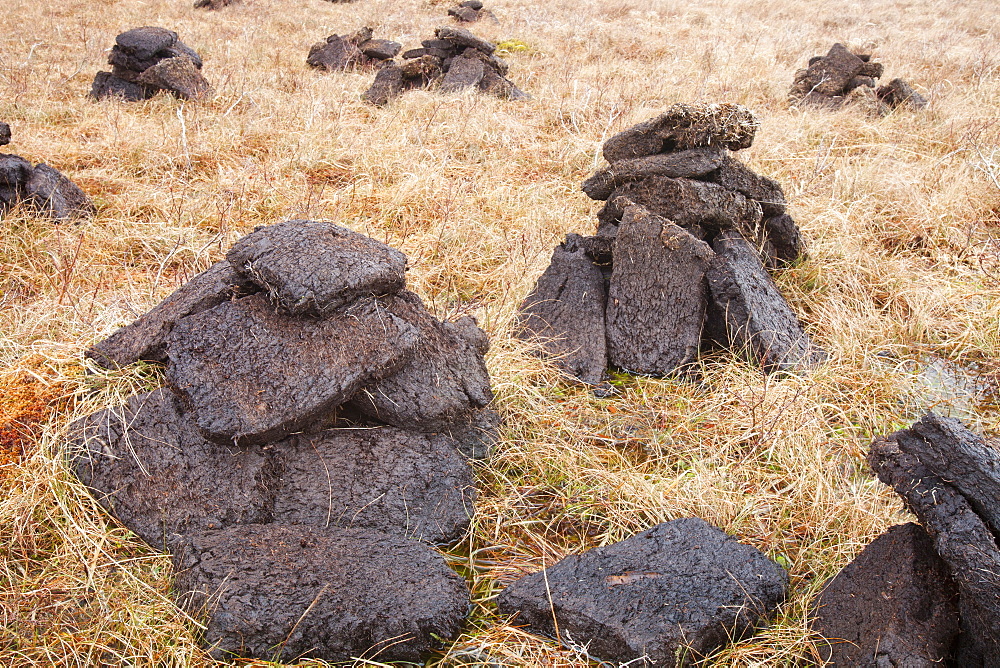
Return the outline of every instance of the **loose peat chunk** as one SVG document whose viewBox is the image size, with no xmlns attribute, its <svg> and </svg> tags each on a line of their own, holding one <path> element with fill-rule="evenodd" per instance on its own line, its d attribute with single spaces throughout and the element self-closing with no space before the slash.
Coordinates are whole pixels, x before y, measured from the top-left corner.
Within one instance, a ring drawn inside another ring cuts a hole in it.
<svg viewBox="0 0 1000 668">
<path fill-rule="evenodd" d="M 764 218 L 762 222 L 763 239 L 772 251 L 769 257 L 769 265 L 778 266 L 792 264 L 805 254 L 805 247 L 800 230 L 789 214 L 783 213 L 779 215 Z"/>
<path fill-rule="evenodd" d="M 222 260 L 194 277 L 148 312 L 87 350 L 86 356 L 101 366 L 110 369 L 123 367 L 138 361 L 166 362 L 165 340 L 177 322 L 183 318 L 209 309 L 231 299 L 255 293 L 259 289 L 234 270 L 228 261 Z"/>
<path fill-rule="evenodd" d="M 305 524 L 322 527 L 363 528 L 416 539 L 435 544 L 452 543 L 464 534 L 474 513 L 475 489 L 471 468 L 457 449 L 457 443 L 445 435 L 415 433 L 391 427 L 331 429 L 312 435 L 301 434 L 271 445 L 283 465 L 274 507 L 274 521 L 283 524 Z"/>
<path fill-rule="evenodd" d="M 558 632 L 589 648 L 589 653 L 609 661 L 659 666 L 687 665 L 733 640 L 738 640 L 771 614 L 785 598 L 789 578 L 783 569 L 754 548 L 741 543 L 696 517 L 665 522 L 622 542 L 570 556 L 541 572 L 527 576 L 506 587 L 497 600 L 501 614 L 518 616 L 513 620 L 546 635 L 557 636 L 553 615 L 558 624 Z"/>
<path fill-rule="evenodd" d="M 674 104 L 658 117 L 639 124 L 615 135 L 604 144 L 603 155 L 609 163 L 663 153 L 699 147 L 716 146 L 737 150 L 748 148 L 752 143 L 760 123 L 748 109 L 738 104 Z"/>
<path fill-rule="evenodd" d="M 483 76 L 478 85 L 479 90 L 497 97 L 504 100 L 517 101 L 529 100 L 531 96 L 520 89 L 512 82 L 500 74 L 490 67 L 484 67 Z"/>
<path fill-rule="evenodd" d="M 390 60 L 396 56 L 402 50 L 402 45 L 397 42 L 385 39 L 368 39 L 358 44 L 358 47 L 366 58 L 378 60 Z"/>
<path fill-rule="evenodd" d="M 827 55 L 810 62 L 808 69 L 797 72 L 791 94 L 792 98 L 803 98 L 813 93 L 825 97 L 842 96 L 851 81 L 862 72 L 865 62 L 850 52 L 842 44 L 836 43 L 830 50 Z M 871 71 L 870 67 L 865 71 Z"/>
<path fill-rule="evenodd" d="M 0 146 L 7 145 L 11 142 L 12 135 L 10 125 L 4 122 L 0 122 Z"/>
<path fill-rule="evenodd" d="M 0 186 L 7 186 L 14 189 L 21 189 L 25 187 L 31 178 L 33 170 L 31 162 L 15 154 L 0 154 Z"/>
<path fill-rule="evenodd" d="M 816 615 L 811 627 L 828 640 L 819 645 L 824 664 L 837 668 L 900 666 L 927 668 L 944 665 L 951 655 L 959 629 L 957 588 L 952 579 L 947 566 L 935 552 L 932 541 L 918 524 L 911 523 L 892 527 L 863 550 L 860 555 L 827 584 L 816 602 Z"/>
<path fill-rule="evenodd" d="M 677 225 L 636 205 L 626 206 L 613 246 L 614 259 L 607 305 L 606 327 L 608 360 L 614 366 L 635 373 L 662 376 L 681 371 L 697 357 L 707 302 L 706 272 L 714 256 L 711 248 Z"/>
<path fill-rule="evenodd" d="M 876 91 L 876 98 L 890 109 L 894 109 L 901 106 L 905 106 L 913 110 L 917 110 L 926 108 L 928 104 L 927 100 L 919 94 L 904 80 L 897 78 L 890 81 L 887 85 L 879 87 Z"/>
<path fill-rule="evenodd" d="M 43 214 L 55 220 L 62 221 L 91 217 L 96 212 L 96 208 L 90 198 L 74 183 L 61 173 L 45 164 L 41 163 L 35 166 L 30 179 L 25 186 L 26 195 Z"/>
<path fill-rule="evenodd" d="M 362 51 L 356 45 L 345 40 L 337 35 L 331 35 L 326 41 L 318 43 L 311 48 L 306 61 L 310 66 L 324 69 L 328 71 L 336 71 L 348 69 L 360 63 L 364 58 Z"/>
<path fill-rule="evenodd" d="M 606 224 L 621 219 L 623 208 L 617 201 L 622 198 L 648 209 L 652 214 L 666 218 L 700 238 L 720 230 L 734 228 L 740 231 L 748 238 L 755 238 L 759 233 L 763 213 L 759 204 L 737 192 L 729 190 L 718 185 L 697 180 L 659 176 L 650 176 L 638 181 L 628 182 L 615 190 L 608 199 L 607 204 L 598 214 L 599 222 Z"/>
<path fill-rule="evenodd" d="M 712 245 L 717 257 L 706 274 L 713 304 L 709 318 L 723 318 L 729 346 L 735 351 L 746 351 L 750 358 L 769 371 L 793 371 L 810 367 L 825 360 L 827 355 L 813 344 L 788 304 L 764 268 L 757 252 L 744 238 L 734 231 L 726 231 L 717 236 Z M 714 332 L 723 330 L 719 324 L 711 323 L 706 328 Z"/>
<path fill-rule="evenodd" d="M 404 287 L 405 281 L 406 256 L 401 252 L 371 238 L 328 222 L 301 220 L 290 221 L 259 227 L 235 243 L 226 256 L 231 265 L 266 291 L 274 304 L 283 312 L 295 315 L 303 314 L 324 315 L 359 298 L 395 293 Z"/>
<path fill-rule="evenodd" d="M 550 264 L 519 308 L 520 330 L 517 335 L 524 340 L 537 341 L 545 353 L 554 358 L 555 363 L 569 373 L 588 383 L 601 383 L 607 366 L 607 352 L 605 336 L 605 313 L 607 294 L 601 270 L 590 259 L 581 245 L 565 243 L 559 245 L 553 252 Z"/>
<path fill-rule="evenodd" d="M 70 425 L 69 451 L 76 476 L 91 489 L 99 503 L 124 525 L 156 549 L 165 549 L 168 535 L 198 530 L 221 530 L 234 524 L 269 522 L 278 480 L 273 454 L 258 447 L 242 448 L 208 442 L 187 419 L 174 396 L 166 388 L 131 397 L 124 406 L 102 410 Z"/>
<path fill-rule="evenodd" d="M 429 313 L 418 296 L 408 291 L 383 299 L 386 310 L 417 330 L 420 339 L 411 358 L 395 373 L 361 390 L 352 401 L 352 405 L 368 416 L 399 427 L 421 431 L 439 431 L 471 411 L 488 405 L 493 397 L 482 351 L 486 335 L 473 323 L 464 322 L 460 324 L 442 323 Z"/>
<path fill-rule="evenodd" d="M 167 338 L 167 385 L 179 395 L 201 431 L 208 439 L 245 445 L 270 442 L 302 430 L 318 430 L 330 425 L 335 417 L 335 410 L 364 386 L 394 373 L 411 357 L 420 337 L 416 329 L 388 312 L 376 299 L 362 299 L 322 319 L 294 317 L 277 313 L 264 295 L 258 294 L 222 304 L 178 321 Z"/>
<path fill-rule="evenodd" d="M 868 461 L 880 480 L 893 488 L 900 496 L 909 510 L 914 513 L 933 540 L 935 550 L 948 566 L 959 591 L 959 610 L 961 627 L 955 665 L 985 668 L 996 665 L 996 657 L 1000 656 L 1000 554 L 993 534 L 968 501 L 956 488 L 934 473 L 916 456 L 905 451 L 901 443 L 918 436 L 908 429 L 873 441 Z"/>
<path fill-rule="evenodd" d="M 650 176 L 656 176 L 693 178 L 703 176 L 720 168 L 723 164 L 725 157 L 722 149 L 715 147 L 702 147 L 666 154 L 660 154 L 637 158 L 620 160 L 601 169 L 583 183 L 581 189 L 593 200 L 607 200 L 615 189 L 631 181 L 638 181 Z"/>
<path fill-rule="evenodd" d="M 173 547 L 178 575 L 173 589 L 180 605 L 193 615 L 208 614 L 204 641 L 216 658 L 248 657 L 286 662 L 307 658 L 336 662 L 375 656 L 380 662 L 399 661 L 420 662 L 435 646 L 457 635 L 470 604 L 467 585 L 434 550 L 420 542 L 361 529 L 341 529 L 271 524 L 241 526 L 221 531 L 201 532 L 178 538 Z"/>
</svg>

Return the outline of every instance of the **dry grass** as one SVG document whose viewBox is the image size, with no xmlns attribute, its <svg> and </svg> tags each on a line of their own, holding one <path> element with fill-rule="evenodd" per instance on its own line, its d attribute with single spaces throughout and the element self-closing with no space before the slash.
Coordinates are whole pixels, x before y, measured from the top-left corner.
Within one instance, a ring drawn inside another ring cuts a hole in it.
<svg viewBox="0 0 1000 668">
<path fill-rule="evenodd" d="M 474 27 L 488 39 L 511 41 L 511 77 L 535 99 L 518 105 L 474 96 L 413 92 L 382 111 L 360 103 L 371 73 L 319 74 L 303 64 L 311 42 L 367 24 L 410 47 L 444 21 L 442 2 L 367 0 L 341 6 L 314 0 L 253 0 L 214 14 L 191 9 L 189 0 L 65 0 L 59 3 L 6 0 L 0 47 L 0 117 L 14 128 L 13 152 L 61 168 L 93 196 L 101 211 L 93 222 L 59 227 L 17 211 L 0 222 L 0 433 L 5 434 L 0 482 L 0 660 L 3 665 L 209 665 L 196 643 L 198 628 L 168 601 L 169 562 L 109 520 L 65 470 L 60 439 L 69 421 L 158 382 L 155 368 L 85 374 L 81 350 L 154 304 L 255 226 L 294 217 L 332 218 L 400 248 L 411 257 L 410 285 L 442 315 L 471 311 L 492 335 L 490 366 L 506 428 L 494 458 L 477 467 L 481 493 L 474 533 L 450 554 L 474 587 L 475 606 L 466 632 L 433 661 L 438 665 L 585 666 L 586 648 L 562 649 L 497 619 L 490 599 L 509 580 L 573 552 L 616 541 L 663 520 L 697 514 L 787 564 L 792 572 L 792 595 L 772 626 L 706 660 L 706 665 L 789 666 L 814 655 L 805 621 L 810 600 L 822 583 L 886 527 L 906 519 L 899 502 L 868 473 L 863 460 L 871 437 L 911 422 L 937 397 L 914 372 L 914 362 L 933 356 L 982 370 L 995 391 L 1000 361 L 1000 43 L 993 0 L 768 3 L 761 0 L 532 2 L 496 0 L 488 4 L 501 21 Z M 757 142 L 740 156 L 783 184 L 810 245 L 810 259 L 780 275 L 780 284 L 816 339 L 833 353 L 831 364 L 801 377 L 771 378 L 724 356 L 706 357 L 700 384 L 620 377 L 620 396 L 600 400 L 567 383 L 510 336 L 513 312 L 565 232 L 591 232 L 597 207 L 578 187 L 600 162 L 599 145 L 612 133 L 655 115 L 674 102 L 739 102 L 752 108 L 762 121 Z M 92 103 L 84 97 L 117 32 L 139 25 L 169 26 L 205 57 L 205 73 L 220 94 L 207 105 L 182 104 L 164 96 L 142 104 Z M 872 50 L 890 78 L 902 75 L 931 99 L 929 111 L 871 118 L 858 111 L 789 111 L 785 96 L 795 70 L 837 41 Z M 968 414 L 978 429 L 1000 430 L 997 408 L 980 402 Z"/>
</svg>

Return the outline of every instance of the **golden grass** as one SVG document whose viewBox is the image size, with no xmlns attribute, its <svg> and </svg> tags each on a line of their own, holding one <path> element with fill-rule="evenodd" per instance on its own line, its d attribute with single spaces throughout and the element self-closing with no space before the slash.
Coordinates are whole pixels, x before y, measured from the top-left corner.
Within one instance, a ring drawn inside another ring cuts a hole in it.
<svg viewBox="0 0 1000 668">
<path fill-rule="evenodd" d="M 85 374 L 81 350 L 156 303 L 255 226 L 294 217 L 330 218 L 398 247 L 410 256 L 409 284 L 441 315 L 473 312 L 491 335 L 490 369 L 506 427 L 494 458 L 476 466 L 481 492 L 474 532 L 448 555 L 473 585 L 475 606 L 465 633 L 431 662 L 437 665 L 586 666 L 586 648 L 561 648 L 497 618 L 490 600 L 507 582 L 570 553 L 616 541 L 664 520 L 696 514 L 790 566 L 793 592 L 773 625 L 707 659 L 706 666 L 779 666 L 814 657 L 815 644 L 805 624 L 810 601 L 822 584 L 886 527 L 907 520 L 900 504 L 863 464 L 870 438 L 913 421 L 931 400 L 911 361 L 931 355 L 986 370 L 995 385 L 1000 363 L 1000 43 L 993 0 L 829 2 L 614 0 L 488 3 L 500 22 L 476 24 L 473 31 L 510 45 L 511 78 L 535 99 L 515 104 L 477 96 L 412 92 L 383 110 L 360 102 L 372 73 L 318 74 L 303 63 L 311 43 L 367 24 L 410 48 L 444 22 L 445 3 L 373 0 L 338 6 L 317 0 L 250 0 L 217 13 L 193 10 L 188 0 L 65 0 L 59 3 L 7 0 L 0 44 L 0 117 L 14 127 L 13 152 L 63 170 L 94 197 L 100 212 L 91 223 L 56 226 L 17 210 L 0 222 L 0 416 L 18 414 L 19 454 L 1 461 L 0 498 L 0 665 L 211 665 L 197 644 L 198 625 L 169 602 L 169 563 L 103 514 L 62 463 L 61 439 L 68 422 L 158 382 L 155 368 Z M 619 396 L 601 400 L 568 383 L 510 335 L 514 312 L 564 233 L 593 231 L 597 207 L 578 186 L 601 163 L 600 144 L 612 134 L 677 102 L 739 102 L 759 115 L 762 130 L 742 159 L 783 184 L 810 245 L 810 259 L 780 274 L 779 283 L 815 338 L 833 354 L 830 364 L 804 376 L 770 377 L 722 354 L 705 357 L 699 384 L 618 376 Z M 161 97 L 142 104 L 92 103 L 84 97 L 117 32 L 140 25 L 168 26 L 201 53 L 218 97 L 201 106 Z M 905 77 L 932 101 L 928 111 L 872 118 L 859 111 L 788 110 L 785 96 L 795 70 L 836 41 L 873 52 L 890 77 Z M 1000 430 L 999 412 L 983 405 L 971 415 L 977 430 Z"/>
</svg>

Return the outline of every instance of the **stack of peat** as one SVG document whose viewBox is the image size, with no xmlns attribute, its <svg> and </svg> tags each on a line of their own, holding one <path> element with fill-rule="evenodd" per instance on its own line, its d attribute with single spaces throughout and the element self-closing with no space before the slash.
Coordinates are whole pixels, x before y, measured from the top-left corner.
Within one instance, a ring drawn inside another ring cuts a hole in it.
<svg viewBox="0 0 1000 668">
<path fill-rule="evenodd" d="M 129 30 L 118 35 L 108 59 L 112 72 L 98 72 L 95 77 L 90 95 L 96 99 L 117 96 L 129 101 L 148 100 L 161 91 L 167 91 L 179 98 L 199 100 L 206 99 L 215 92 L 200 72 L 203 64 L 200 56 L 192 49 L 179 40 L 176 32 L 158 27 L 142 27 Z"/>
<path fill-rule="evenodd" d="M 96 209 L 89 197 L 73 182 L 57 170 L 43 163 L 34 166 L 19 155 L 0 153 L 0 215 L 21 204 L 27 205 L 42 215 L 57 221 L 92 217 Z M 0 123 L 0 145 L 8 145 L 11 139 L 11 132 L 7 123 Z"/>
<path fill-rule="evenodd" d="M 195 0 L 194 4 L 194 8 L 202 8 L 212 10 L 218 10 L 241 1 L 239 0 Z"/>
<path fill-rule="evenodd" d="M 493 399 L 483 356 L 489 342 L 470 317 L 446 324 L 431 316 L 417 296 L 405 289 L 406 256 L 382 243 L 327 222 L 290 221 L 260 228 L 238 241 L 221 261 L 191 280 L 153 309 L 87 352 L 94 361 L 111 368 L 141 360 L 165 363 L 166 388 L 130 397 L 124 406 L 102 410 L 70 426 L 74 470 L 110 513 L 151 545 L 171 551 L 178 573 L 174 588 L 180 605 L 196 614 L 209 609 L 206 639 L 215 655 L 290 660 L 307 656 L 334 662 L 375 655 L 381 660 L 418 661 L 438 640 L 455 636 L 470 604 L 466 586 L 439 554 L 421 542 L 452 543 L 468 529 L 475 496 L 472 473 L 463 451 L 478 455 L 488 443 L 496 414 L 485 407 Z"/>
<path fill-rule="evenodd" d="M 393 63 L 393 58 L 398 54 L 402 47 L 398 42 L 382 39 L 373 39 L 373 30 L 369 27 L 364 27 L 350 35 L 331 35 L 323 42 L 316 43 L 311 48 L 306 62 L 311 66 L 331 71 L 339 71 L 365 67 L 380 68 Z"/>
<path fill-rule="evenodd" d="M 838 42 L 830 50 L 826 56 L 816 56 L 810 59 L 808 67 L 797 71 L 789 95 L 792 104 L 816 106 L 837 109 L 848 103 L 862 100 L 871 103 L 877 113 L 884 114 L 901 105 L 912 109 L 921 109 L 927 106 L 927 101 L 917 93 L 902 79 L 893 79 L 889 84 L 876 88 L 876 80 L 882 76 L 884 69 L 883 65 L 872 61 L 870 54 L 854 54 Z"/>
<path fill-rule="evenodd" d="M 623 665 L 656 666 L 690 665 L 730 641 L 737 641 L 769 617 L 786 596 L 789 577 L 783 568 L 766 556 L 698 518 L 685 518 L 663 523 L 623 541 L 566 558 L 543 571 L 520 578 L 505 589 L 497 599 L 501 614 L 515 615 L 514 624 L 525 624 L 538 632 L 586 647 L 591 655 Z"/>
<path fill-rule="evenodd" d="M 495 18 L 491 11 L 483 9 L 483 3 L 479 0 L 464 0 L 458 5 L 448 10 L 448 15 L 454 18 L 459 22 L 464 23 L 473 23 L 478 21 L 483 18 Z"/>
<path fill-rule="evenodd" d="M 722 345 L 743 353 L 766 369 L 789 371 L 815 365 L 826 355 L 813 344 L 766 270 L 794 261 L 803 252 L 800 231 L 786 211 L 785 197 L 779 184 L 748 169 L 728 153 L 750 146 L 759 123 L 747 109 L 735 104 L 693 105 L 677 104 L 658 117 L 617 134 L 604 144 L 603 154 L 610 164 L 585 181 L 582 188 L 589 197 L 607 202 L 598 214 L 597 235 L 587 237 L 571 234 L 553 253 L 551 263 L 520 307 L 521 337 L 539 342 L 564 370 L 588 383 L 600 383 L 609 364 L 627 372 L 658 376 L 687 373 L 702 344 Z"/>
<path fill-rule="evenodd" d="M 892 487 L 921 523 L 896 526 L 873 542 L 826 586 L 818 600 L 813 628 L 829 639 L 824 658 L 833 666 L 921 666 L 954 665 L 966 667 L 996 666 L 1000 652 L 1000 550 L 996 544 L 1000 529 L 1000 443 L 977 437 L 956 420 L 931 413 L 907 429 L 874 441 L 868 461 L 882 481 Z"/>
<path fill-rule="evenodd" d="M 435 39 L 423 40 L 421 48 L 408 50 L 402 54 L 404 61 L 400 66 L 392 62 L 379 71 L 372 86 L 362 97 L 375 106 L 384 106 L 407 90 L 437 86 L 441 92 L 455 92 L 472 88 L 509 100 L 522 100 L 530 97 L 506 78 L 510 66 L 494 53 L 496 46 L 464 29 L 446 26 L 435 29 Z"/>
</svg>

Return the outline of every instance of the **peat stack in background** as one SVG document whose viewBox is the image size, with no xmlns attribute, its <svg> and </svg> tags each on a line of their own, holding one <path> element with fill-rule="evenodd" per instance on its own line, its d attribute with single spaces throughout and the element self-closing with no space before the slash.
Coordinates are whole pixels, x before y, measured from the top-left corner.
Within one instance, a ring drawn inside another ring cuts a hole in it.
<svg viewBox="0 0 1000 668">
<path fill-rule="evenodd" d="M 788 96 L 792 104 L 816 106 L 835 109 L 860 100 L 868 100 L 877 113 L 883 114 L 903 104 L 912 109 L 923 109 L 928 102 L 901 79 L 895 79 L 887 85 L 876 88 L 876 80 L 883 76 L 884 68 L 882 64 L 872 61 L 870 54 L 854 54 L 841 44 L 837 42 L 825 56 L 816 56 L 810 59 L 807 68 L 797 71 Z"/>
<path fill-rule="evenodd" d="M 398 43 L 390 40 L 373 38 L 373 30 L 369 27 L 364 27 L 349 35 L 330 35 L 325 41 L 314 44 L 311 48 L 306 62 L 311 66 L 331 71 L 337 71 L 355 68 L 379 68 L 392 64 L 394 58 L 403 47 Z"/>
<path fill-rule="evenodd" d="M 554 251 L 551 264 L 520 307 L 521 337 L 537 341 L 566 371 L 589 383 L 599 383 L 609 365 L 631 372 L 660 376 L 685 373 L 704 344 L 729 346 L 770 370 L 792 370 L 814 365 L 826 357 L 811 341 L 766 270 L 794 262 L 804 252 L 800 232 L 788 213 L 780 184 L 745 167 L 729 153 L 751 146 L 758 124 L 752 114 L 740 105 L 677 105 L 658 117 L 618 133 L 604 144 L 604 155 L 610 164 L 585 181 L 582 188 L 590 198 L 607 201 L 599 213 L 597 234 L 587 237 L 572 234 Z"/>
<path fill-rule="evenodd" d="M 71 425 L 75 472 L 107 510 L 152 545 L 172 552 L 179 572 L 176 590 L 182 604 L 196 612 L 208 596 L 213 602 L 205 639 L 223 653 L 272 659 L 276 644 L 283 659 L 304 656 L 340 662 L 377 648 L 382 659 L 416 661 L 436 640 L 455 635 L 469 603 L 465 585 L 436 552 L 412 540 L 451 544 L 468 529 L 476 491 L 466 453 L 480 453 L 496 430 L 496 414 L 487 407 L 493 396 L 483 357 L 489 341 L 469 317 L 449 324 L 432 317 L 418 297 L 405 289 L 406 257 L 395 249 L 331 223 L 298 220 L 262 227 L 236 242 L 222 261 L 197 276 L 149 312 L 87 351 L 93 361 L 111 368 L 142 360 L 166 364 L 166 388 L 131 397 L 124 406 L 102 410 Z"/>
<path fill-rule="evenodd" d="M 26 204 L 42 215 L 56 221 L 89 218 L 96 212 L 96 208 L 88 196 L 74 183 L 59 171 L 43 163 L 34 166 L 22 157 L 12 154 L 0 154 L 0 216 L 19 204 Z M 9 129 L 4 123 L 7 132 L 0 132 L 0 143 L 7 144 L 10 138 Z M 5 134 L 7 141 L 2 141 Z"/>
<path fill-rule="evenodd" d="M 960 421 L 930 413 L 909 428 L 875 440 L 868 461 L 881 481 L 893 487 L 930 536 L 934 550 L 947 566 L 957 591 L 960 632 L 955 650 L 956 666 L 993 666 L 1000 655 L 1000 552 L 996 540 L 1000 527 L 1000 442 L 980 438 L 964 427 Z"/>
<path fill-rule="evenodd" d="M 513 622 L 552 637 L 570 639 L 601 659 L 632 665 L 674 666 L 689 665 L 732 640 L 738 640 L 771 615 L 786 596 L 788 576 L 784 569 L 751 546 L 745 545 L 698 518 L 684 518 L 660 524 L 621 542 L 567 557 L 541 572 L 522 577 L 502 591 L 497 601 L 500 614 L 516 616 Z"/>
<path fill-rule="evenodd" d="M 473 23 L 485 18 L 496 20 L 492 12 L 483 8 L 483 3 L 479 0 L 464 0 L 456 6 L 448 10 L 448 15 L 452 17 L 457 21 L 461 23 Z"/>
<path fill-rule="evenodd" d="M 181 99 L 203 100 L 213 96 L 214 90 L 201 74 L 202 59 L 195 51 L 178 39 L 177 32 L 157 27 L 140 27 L 119 34 L 107 60 L 112 66 L 112 72 L 98 72 L 94 80 L 90 95 L 96 99 L 117 96 L 129 101 L 137 101 L 149 99 L 161 91 L 166 91 Z"/>
<path fill-rule="evenodd" d="M 240 3 L 242 0 L 195 0 L 193 7 L 196 8 L 202 8 L 210 10 L 218 10 L 231 5 Z"/>
<path fill-rule="evenodd" d="M 379 71 L 372 86 L 362 97 L 375 106 L 384 106 L 404 92 L 419 88 L 436 88 L 442 92 L 455 92 L 471 88 L 509 100 L 524 100 L 530 97 L 508 79 L 509 64 L 494 53 L 495 45 L 461 28 L 444 26 L 436 29 L 434 39 L 423 40 L 421 47 L 403 52 L 401 65 L 392 61 Z"/>
<path fill-rule="evenodd" d="M 8 145 L 11 141 L 12 135 L 10 126 L 4 122 L 0 122 L 0 146 Z"/>
</svg>

